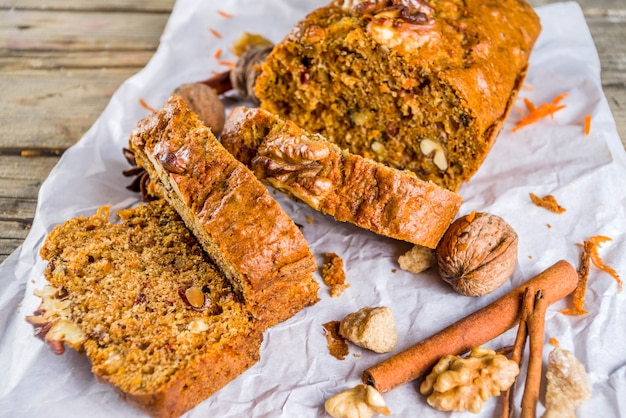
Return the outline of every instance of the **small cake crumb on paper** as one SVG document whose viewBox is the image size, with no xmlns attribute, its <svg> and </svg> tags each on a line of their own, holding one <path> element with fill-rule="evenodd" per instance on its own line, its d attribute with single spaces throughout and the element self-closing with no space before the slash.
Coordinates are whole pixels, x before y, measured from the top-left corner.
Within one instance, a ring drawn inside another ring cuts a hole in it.
<svg viewBox="0 0 626 418">
<path fill-rule="evenodd" d="M 322 278 L 325 284 L 330 287 L 330 293 L 331 297 L 338 297 L 351 285 L 346 282 L 346 277 L 344 269 L 344 264 L 342 258 L 335 253 L 326 253 L 325 256 L 326 260 L 322 268 Z"/>
<path fill-rule="evenodd" d="M 538 206 L 546 209 L 554 213 L 560 214 L 565 213 L 566 209 L 558 204 L 557 200 L 551 195 L 547 195 L 543 197 L 540 197 L 532 193 L 528 193 L 533 203 Z"/>
<path fill-rule="evenodd" d="M 340 325 L 340 321 L 331 321 L 323 324 L 325 331 L 329 352 L 331 355 L 339 360 L 344 360 L 349 352 L 349 348 L 347 343 L 345 339 L 340 335 L 339 331 Z"/>
<path fill-rule="evenodd" d="M 397 259 L 401 269 L 417 274 L 422 272 L 436 265 L 436 259 L 434 250 L 423 246 L 415 245 L 407 252 Z"/>
</svg>

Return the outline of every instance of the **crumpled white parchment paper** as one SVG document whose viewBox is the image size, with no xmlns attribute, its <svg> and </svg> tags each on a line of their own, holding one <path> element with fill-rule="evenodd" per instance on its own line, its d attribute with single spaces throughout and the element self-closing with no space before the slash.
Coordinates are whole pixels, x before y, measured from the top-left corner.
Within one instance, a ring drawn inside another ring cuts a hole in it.
<svg viewBox="0 0 626 418">
<path fill-rule="evenodd" d="M 488 158 L 475 177 L 459 191 L 465 200 L 460 215 L 476 210 L 499 214 L 514 227 L 520 236 L 519 259 L 512 279 L 492 294 L 472 299 L 457 294 L 431 271 L 416 276 L 398 269 L 396 258 L 411 246 L 341 224 L 279 194 L 275 197 L 302 228 L 321 266 L 324 252 L 335 252 L 344 258 L 350 287 L 341 297 L 331 299 L 324 284 L 320 289 L 321 302 L 265 333 L 260 362 L 215 395 L 186 414 L 190 417 L 323 417 L 323 401 L 332 395 L 359 383 L 362 370 L 388 357 L 350 345 L 350 355 L 342 362 L 329 355 L 322 325 L 366 306 L 390 306 L 395 313 L 399 342 L 393 354 L 427 337 L 516 287 L 562 258 L 577 266 L 580 249 L 575 245 L 596 234 L 613 238 L 599 251 L 605 262 L 626 277 L 626 156 L 600 83 L 600 63 L 580 8 L 572 1 L 538 8 L 544 29 L 535 47 L 527 79 L 517 104 L 523 108 L 523 96 L 539 105 L 566 91 L 565 109 L 533 125 L 510 133 L 520 114 L 514 110 Z M 113 205 L 115 209 L 135 205 L 140 197 L 124 188 L 130 181 L 120 173 L 128 167 L 121 152 L 135 123 L 149 113 L 138 102 L 142 98 L 153 107 L 159 107 L 177 85 L 202 80 L 226 69 L 213 54 L 221 47 L 223 60 L 235 60 L 228 48 L 244 30 L 279 41 L 300 18 L 326 0 L 232 0 L 228 2 L 178 0 L 165 30 L 158 50 L 146 68 L 123 84 L 95 124 L 74 147 L 66 152 L 41 189 L 35 220 L 25 243 L 0 266 L 0 416 L 91 417 L 142 416 L 142 412 L 120 400 L 112 388 L 94 380 L 87 358 L 68 350 L 61 356 L 55 355 L 34 335 L 32 328 L 24 319 L 40 304 L 32 291 L 43 286 L 42 272 L 45 266 L 37 254 L 46 234 L 57 224 L 79 215 L 92 215 L 100 205 Z M 548 309 L 545 340 L 555 337 L 563 348 L 573 351 L 587 368 L 594 396 L 577 411 L 580 417 L 617 417 L 626 415 L 626 297 L 609 275 L 592 267 L 586 299 L 587 314 L 576 318 L 557 313 L 567 305 L 562 300 Z M 394 416 L 442 417 L 451 415 L 433 410 L 418 392 L 416 384 L 409 384 L 383 395 Z M 551 194 L 568 210 L 560 216 L 531 204 L 528 193 Z M 492 398 L 478 415 L 454 413 L 450 416 L 493 416 L 500 404 Z M 487 345 L 493 348 L 513 344 L 513 329 Z M 584 115 L 592 115 L 591 134 L 583 135 Z M 545 344 L 544 365 L 552 346 Z"/>
</svg>

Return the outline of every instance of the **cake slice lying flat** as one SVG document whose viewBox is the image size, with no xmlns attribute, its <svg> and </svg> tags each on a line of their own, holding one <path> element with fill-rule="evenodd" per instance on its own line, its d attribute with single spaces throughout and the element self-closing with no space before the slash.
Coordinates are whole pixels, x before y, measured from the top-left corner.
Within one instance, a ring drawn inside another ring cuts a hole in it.
<svg viewBox="0 0 626 418">
<path fill-rule="evenodd" d="M 101 209 L 95 216 L 72 219 L 56 227 L 48 236 L 41 250 L 42 258 L 49 261 L 44 274 L 49 284 L 35 292 L 43 301 L 34 315 L 27 318 L 57 354 L 63 353 L 65 345 L 86 354 L 98 379 L 114 386 L 124 398 L 156 417 L 174 417 L 180 415 L 217 391 L 258 361 L 263 328 L 234 293 L 228 281 L 215 269 L 173 208 L 162 199 L 144 206 L 119 211 L 123 223 L 110 223 L 108 209 Z"/>
<path fill-rule="evenodd" d="M 316 268 L 315 261 L 301 232 L 250 170 L 232 156 L 187 107 L 182 98 L 173 94 L 162 108 L 138 123 L 131 135 L 129 147 L 134 153 L 138 164 L 144 167 L 163 194 L 181 216 L 209 256 L 226 276 L 253 314 L 269 326 L 282 322 L 306 306 L 317 302 L 318 285 L 312 275 Z"/>
<path fill-rule="evenodd" d="M 429 182 L 418 179 L 412 172 L 394 169 L 377 162 L 342 150 L 319 135 L 310 134 L 290 121 L 283 120 L 262 109 L 235 108 L 226 123 L 221 139 L 224 146 L 238 159 L 250 167 L 259 179 L 298 198 L 312 207 L 341 221 L 349 222 L 378 234 L 424 246 L 434 249 L 456 214 L 461 204 L 461 196 Z"/>
</svg>

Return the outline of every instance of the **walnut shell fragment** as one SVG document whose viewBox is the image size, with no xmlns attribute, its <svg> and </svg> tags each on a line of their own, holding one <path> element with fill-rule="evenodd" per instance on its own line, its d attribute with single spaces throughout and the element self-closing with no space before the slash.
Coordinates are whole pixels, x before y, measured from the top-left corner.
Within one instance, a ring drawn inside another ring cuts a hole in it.
<svg viewBox="0 0 626 418">
<path fill-rule="evenodd" d="M 458 219 L 452 223 L 442 238 L 436 250 L 437 260 L 440 276 L 458 292 L 467 296 L 480 296 L 491 292 L 504 283 L 513 273 L 517 259 L 518 247 L 518 236 L 511 226 L 500 217 L 492 214 L 474 212 Z"/>
</svg>

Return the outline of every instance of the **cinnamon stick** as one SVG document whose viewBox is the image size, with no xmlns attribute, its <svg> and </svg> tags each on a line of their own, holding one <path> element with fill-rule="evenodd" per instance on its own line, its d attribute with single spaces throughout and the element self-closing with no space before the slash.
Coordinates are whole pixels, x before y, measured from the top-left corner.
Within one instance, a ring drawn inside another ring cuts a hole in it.
<svg viewBox="0 0 626 418">
<path fill-rule="evenodd" d="M 573 292 L 577 284 L 578 278 L 575 268 L 569 263 L 561 260 L 527 282 L 485 307 L 449 326 L 442 331 L 364 371 L 362 376 L 363 382 L 373 386 L 381 393 L 387 392 L 395 388 L 418 378 L 431 369 L 441 357 L 448 354 L 459 355 L 474 347 L 482 345 L 515 326 L 518 322 L 522 306 L 521 297 L 529 286 L 534 289 L 544 289 L 543 297 L 547 306 Z"/>
<path fill-rule="evenodd" d="M 536 414 L 536 407 L 539 397 L 539 393 L 541 380 L 544 338 L 545 312 L 546 314 L 547 304 L 543 295 L 543 291 L 539 290 L 534 299 L 534 307 L 527 321 L 528 326 L 529 352 L 529 360 L 525 387 L 522 400 L 521 413 L 521 418 L 534 418 Z"/>
<path fill-rule="evenodd" d="M 526 287 L 522 300 L 522 310 L 520 317 L 517 333 L 510 359 L 516 362 L 521 370 L 522 364 L 522 357 L 527 337 L 527 321 L 533 309 L 534 301 L 534 296 L 533 291 L 530 287 Z M 513 411 L 513 396 L 517 383 L 517 378 L 511 387 L 503 393 L 502 402 L 503 406 L 501 416 L 503 418 L 511 418 Z"/>
</svg>

